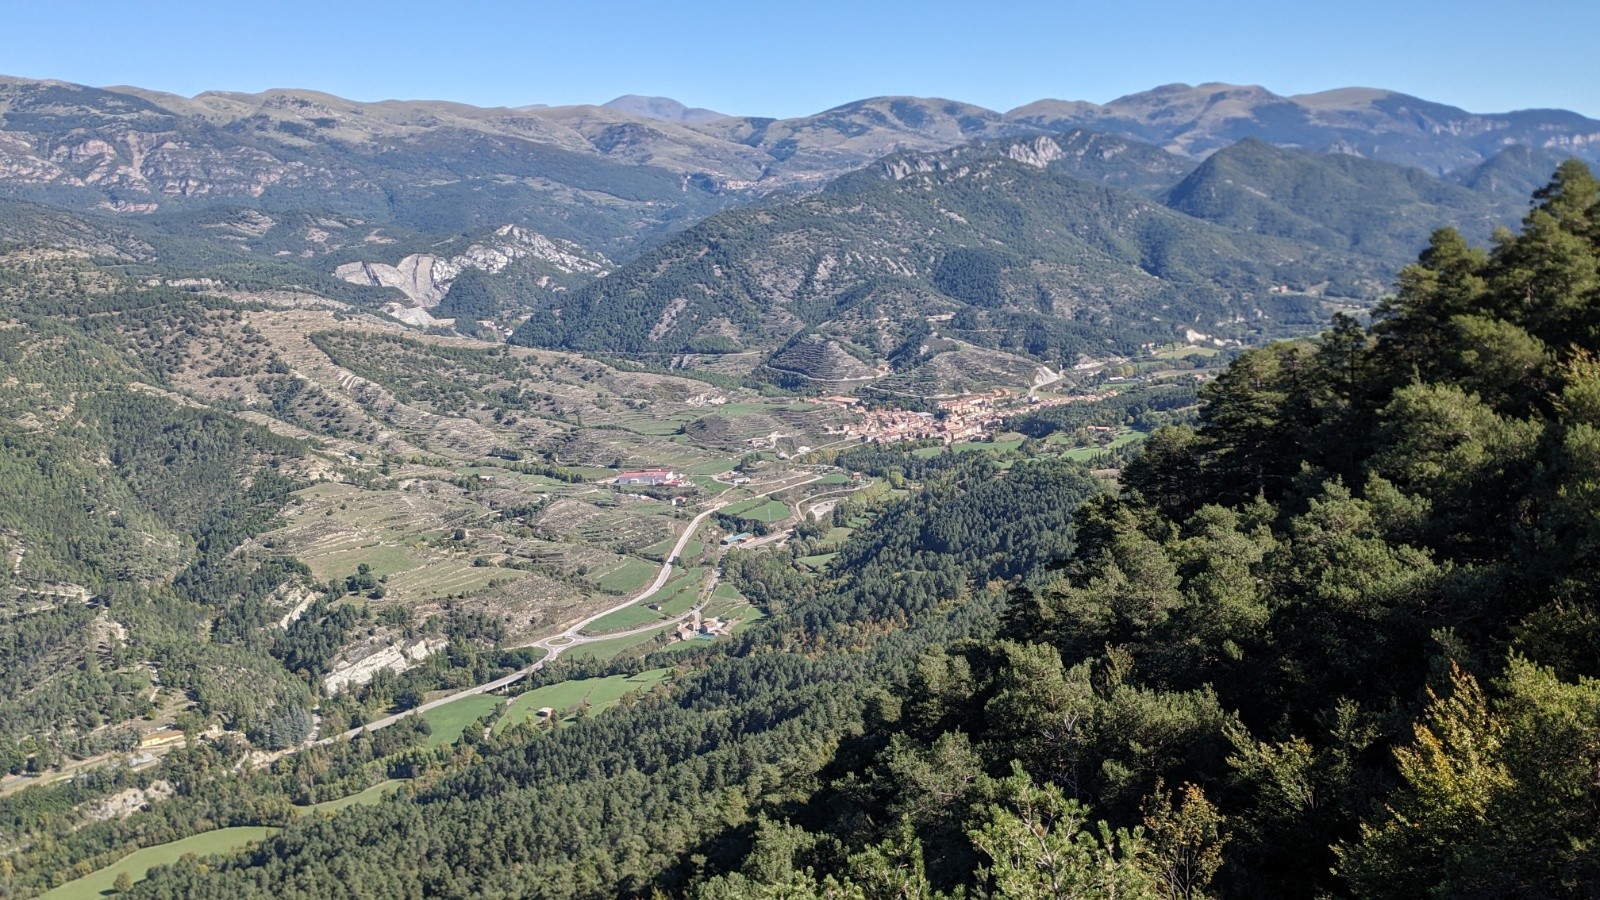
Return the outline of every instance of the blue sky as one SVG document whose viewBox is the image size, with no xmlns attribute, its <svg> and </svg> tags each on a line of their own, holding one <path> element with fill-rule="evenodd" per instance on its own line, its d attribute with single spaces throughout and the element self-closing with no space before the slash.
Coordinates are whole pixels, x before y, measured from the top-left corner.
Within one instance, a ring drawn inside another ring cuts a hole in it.
<svg viewBox="0 0 1600 900">
<path fill-rule="evenodd" d="M 1600 3 L 1576 0 L 1323 2 L 1186 2 L 1179 0 L 924 2 L 793 0 L 787 3 L 594 0 L 324 2 L 130 2 L 6 0 L 0 39 L 0 73 L 100 85 L 131 84 L 188 95 L 209 89 L 315 88 L 359 100 L 394 98 L 450 99 L 482 105 L 601 102 L 623 93 L 659 94 L 734 114 L 796 116 L 868 96 L 895 94 L 950 97 L 1001 110 L 1046 97 L 1101 101 L 1169 82 L 1258 83 L 1284 95 L 1352 85 L 1388 88 L 1482 112 L 1534 107 L 1563 107 L 1600 119 L 1600 69 L 1593 44 L 1600 31 Z"/>
</svg>

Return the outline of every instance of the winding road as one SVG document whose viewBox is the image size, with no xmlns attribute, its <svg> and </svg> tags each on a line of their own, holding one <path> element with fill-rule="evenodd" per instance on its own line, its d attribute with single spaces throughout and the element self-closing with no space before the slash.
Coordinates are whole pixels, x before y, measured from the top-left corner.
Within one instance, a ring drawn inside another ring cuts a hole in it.
<svg viewBox="0 0 1600 900">
<path fill-rule="evenodd" d="M 522 669 L 490 682 L 461 690 L 419 705 L 403 712 L 380 718 L 338 734 L 315 740 L 304 746 L 324 745 L 390 726 L 407 717 L 427 712 L 466 697 L 488 693 L 510 685 L 539 670 L 568 650 L 586 644 L 653 632 L 688 618 L 701 608 L 704 601 L 683 614 L 633 629 L 596 635 L 583 635 L 582 630 L 605 616 L 632 606 L 659 590 L 669 579 L 679 556 L 705 521 L 720 509 L 733 504 L 810 484 L 824 478 L 821 473 L 810 477 L 772 487 L 737 501 L 719 501 L 694 517 L 663 562 L 653 581 L 640 592 L 612 606 L 579 621 L 559 633 L 517 646 L 541 648 L 547 652 L 541 659 Z"/>
</svg>

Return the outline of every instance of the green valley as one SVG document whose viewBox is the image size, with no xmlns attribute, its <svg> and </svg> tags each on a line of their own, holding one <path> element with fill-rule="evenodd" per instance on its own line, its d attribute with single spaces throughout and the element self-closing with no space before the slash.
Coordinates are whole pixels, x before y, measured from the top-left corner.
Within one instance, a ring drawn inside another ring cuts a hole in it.
<svg viewBox="0 0 1600 900">
<path fill-rule="evenodd" d="M 430 101 L 355 101 L 307 90 L 177 94 L 0 77 L 0 897 L 182 898 L 488 897 L 881 900 L 1592 897 L 1600 883 L 1600 182 L 1580 158 L 1600 146 L 1600 123 L 1555 109 L 1484 115 L 1366 88 L 1286 97 L 1256 87 L 1170 85 L 1104 103 L 1043 100 L 1003 113 L 952 100 L 880 96 L 789 119 L 737 116 L 631 94 L 604 105 L 485 107 Z M 407 47 L 463 66 L 499 33 L 466 48 Z"/>
</svg>

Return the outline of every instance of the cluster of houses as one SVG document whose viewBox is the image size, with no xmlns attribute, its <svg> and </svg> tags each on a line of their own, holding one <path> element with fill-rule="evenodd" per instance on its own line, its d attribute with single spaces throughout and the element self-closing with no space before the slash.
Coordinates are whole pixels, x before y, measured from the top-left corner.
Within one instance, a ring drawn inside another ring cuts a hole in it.
<svg viewBox="0 0 1600 900">
<path fill-rule="evenodd" d="M 948 444 L 979 439 L 999 428 L 1006 416 L 1017 413 L 1019 406 L 1007 390 L 1000 388 L 989 392 L 939 401 L 941 414 L 890 409 L 865 410 L 861 421 L 827 429 L 828 434 L 855 437 L 864 442 L 889 442 L 936 439 Z M 1091 402 L 1107 398 L 1111 393 L 1042 399 L 1031 395 L 1024 400 L 1030 410 L 1079 402 Z"/>
<path fill-rule="evenodd" d="M 942 415 L 891 409 L 873 409 L 864 411 L 861 421 L 827 429 L 827 433 L 860 438 L 862 442 L 889 442 L 930 439 L 938 439 L 947 444 L 982 437 L 996 426 L 1005 414 L 996 408 L 998 402 L 1009 398 L 1009 392 L 1003 388 L 986 393 L 953 398 L 939 403 Z M 855 404 L 842 402 L 855 398 L 823 398 L 846 406 Z"/>
</svg>

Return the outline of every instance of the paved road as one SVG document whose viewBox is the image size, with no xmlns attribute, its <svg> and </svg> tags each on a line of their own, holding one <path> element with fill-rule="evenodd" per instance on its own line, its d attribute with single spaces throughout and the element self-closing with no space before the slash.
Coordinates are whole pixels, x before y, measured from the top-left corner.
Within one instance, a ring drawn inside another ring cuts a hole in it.
<svg viewBox="0 0 1600 900">
<path fill-rule="evenodd" d="M 547 655 L 529 666 L 490 682 L 461 690 L 402 712 L 372 721 L 362 726 L 312 742 L 308 746 L 323 745 L 389 726 L 409 716 L 423 713 L 463 698 L 488 693 L 507 686 L 539 670 L 569 649 L 589 643 L 652 632 L 690 617 L 700 606 L 678 616 L 629 630 L 598 635 L 582 635 L 581 630 L 605 616 L 634 605 L 660 589 L 668 580 L 680 554 L 706 519 L 726 505 L 802 486 L 820 480 L 824 475 L 817 474 L 801 480 L 773 487 L 738 501 L 720 501 L 698 514 L 689 524 L 665 560 L 652 583 L 640 592 L 617 604 L 581 620 L 559 633 L 522 645 L 543 648 Z"/>
</svg>

